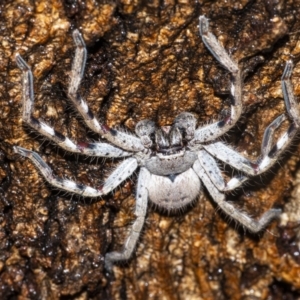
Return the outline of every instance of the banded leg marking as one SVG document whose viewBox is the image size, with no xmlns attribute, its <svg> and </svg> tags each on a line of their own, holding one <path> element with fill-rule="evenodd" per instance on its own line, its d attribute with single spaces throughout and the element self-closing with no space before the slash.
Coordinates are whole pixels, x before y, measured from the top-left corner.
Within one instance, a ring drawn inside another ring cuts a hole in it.
<svg viewBox="0 0 300 300">
<path fill-rule="evenodd" d="M 22 78 L 23 84 L 22 82 L 23 108 L 23 121 L 29 125 L 42 135 L 45 136 L 57 144 L 62 148 L 70 152 L 84 154 L 89 156 L 110 157 L 123 157 L 130 156 L 131 154 L 118 148 L 106 143 L 95 143 L 81 142 L 76 144 L 71 140 L 55 130 L 51 127 L 43 122 L 31 116 L 34 106 L 33 78 L 31 69 L 21 56 L 18 53 L 16 56 L 16 61 L 18 66 L 21 70 L 23 75 Z"/>
<path fill-rule="evenodd" d="M 298 104 L 296 102 L 292 90 L 292 85 L 290 80 L 293 65 L 291 61 L 287 61 L 281 80 L 285 104 L 288 114 L 288 115 L 292 122 L 287 131 L 280 137 L 274 146 L 272 142 L 274 132 L 286 118 L 284 115 L 281 115 L 274 120 L 268 127 L 265 132 L 262 144 L 262 157 L 253 162 L 239 154 L 229 147 L 220 142 L 218 142 L 203 146 L 209 153 L 220 160 L 245 173 L 251 175 L 258 175 L 266 171 L 276 163 L 280 155 L 290 144 L 299 129 L 300 119 Z"/>
<path fill-rule="evenodd" d="M 199 165 L 196 160 L 196 162 L 193 167 L 193 168 L 200 178 L 207 189 L 212 198 L 218 205 L 227 215 L 231 217 L 239 223 L 243 225 L 250 231 L 255 233 L 260 231 L 273 219 L 278 217 L 281 213 L 281 209 L 271 209 L 267 211 L 261 216 L 259 220 L 252 219 L 250 216 L 234 207 L 231 203 L 227 202 L 224 194 L 219 191 L 212 182 L 199 163 Z"/>
<path fill-rule="evenodd" d="M 103 195 L 107 194 L 116 188 L 122 182 L 130 176 L 136 169 L 138 165 L 136 159 L 132 158 L 129 158 L 123 161 L 116 169 L 107 179 L 101 188 L 97 189 L 82 184 L 78 184 L 73 181 L 67 179 L 63 179 L 58 177 L 54 175 L 52 170 L 36 152 L 32 151 L 16 146 L 15 145 L 14 151 L 22 156 L 30 159 L 41 173 L 44 177 L 46 181 L 56 188 L 85 197 L 99 197 Z"/>
<path fill-rule="evenodd" d="M 220 169 L 217 163 L 213 157 L 205 150 L 200 150 L 198 154 L 198 158 L 201 165 L 210 179 L 213 183 L 219 190 L 224 192 L 233 190 L 241 186 L 245 182 L 250 178 L 242 175 L 237 175 L 232 178 L 226 183 L 225 182 Z M 262 155 L 263 157 L 267 155 L 272 148 L 273 142 L 274 132 L 282 123 L 286 119 L 285 115 L 280 115 L 267 127 L 264 133 L 261 149 Z"/>
<path fill-rule="evenodd" d="M 192 142 L 195 144 L 203 142 L 211 141 L 217 138 L 222 135 L 235 125 L 240 116 L 242 112 L 242 90 L 241 73 L 238 64 L 232 60 L 226 51 L 219 43 L 215 36 L 209 31 L 209 27 L 208 20 L 205 16 L 200 16 L 199 21 L 199 28 L 200 34 L 204 43 L 213 56 L 221 63 L 223 67 L 231 73 L 231 87 L 230 91 L 231 95 L 231 114 L 222 120 L 217 122 L 198 129 L 195 132 L 195 136 Z"/>
<path fill-rule="evenodd" d="M 73 33 L 73 37 L 76 47 L 75 56 L 72 67 L 70 84 L 68 90 L 68 94 L 73 103 L 87 125 L 90 129 L 99 134 L 110 142 L 119 147 L 125 150 L 137 152 L 145 149 L 140 139 L 134 136 L 111 128 L 104 124 L 99 123 L 99 122 L 89 108 L 85 100 L 83 100 L 78 91 L 79 86 L 81 82 L 84 72 L 86 61 L 86 57 L 87 53 L 85 43 L 79 31 L 75 29 Z"/>
<path fill-rule="evenodd" d="M 204 150 L 200 150 L 198 153 L 198 163 L 196 160 L 195 164 L 199 170 L 200 166 L 201 166 L 204 170 L 211 181 L 216 187 L 218 190 L 224 192 L 233 190 L 237 188 L 243 184 L 243 183 L 249 179 L 245 176 L 239 175 L 232 177 L 226 184 L 220 169 L 216 161 L 209 153 Z M 200 165 L 199 167 L 198 165 L 199 163 Z"/>
</svg>

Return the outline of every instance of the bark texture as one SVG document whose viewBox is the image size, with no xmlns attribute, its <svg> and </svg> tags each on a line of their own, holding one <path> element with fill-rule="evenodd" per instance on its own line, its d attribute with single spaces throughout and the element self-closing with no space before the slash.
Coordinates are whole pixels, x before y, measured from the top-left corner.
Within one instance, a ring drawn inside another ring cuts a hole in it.
<svg viewBox="0 0 300 300">
<path fill-rule="evenodd" d="M 106 275 L 103 258 L 106 252 L 121 248 L 134 217 L 133 213 L 136 176 L 119 187 L 114 193 L 97 200 L 82 199 L 53 190 L 44 180 L 29 160 L 25 160 L 13 153 L 12 146 L 18 145 L 38 152 L 53 169 L 58 176 L 72 178 L 78 182 L 94 186 L 100 186 L 105 177 L 116 165 L 118 161 L 86 159 L 66 153 L 22 125 L 21 114 L 21 74 L 13 58 L 18 51 L 32 67 L 35 81 L 35 117 L 39 117 L 62 133 L 77 141 L 100 140 L 88 130 L 66 97 L 71 64 L 75 49 L 71 33 L 76 27 L 80 30 L 87 44 L 89 53 L 85 75 L 81 90 L 92 111 L 110 126 L 122 127 L 132 131 L 139 120 L 152 119 L 159 125 L 169 125 L 180 112 L 187 111 L 197 114 L 199 125 L 218 119 L 228 109 L 229 77 L 203 45 L 197 29 L 199 14 L 210 18 L 210 28 L 244 71 L 245 81 L 243 91 L 244 114 L 239 123 L 225 139 L 248 158 L 259 157 L 261 140 L 265 128 L 274 118 L 285 111 L 280 82 L 285 62 L 291 58 L 295 64 L 293 79 L 295 96 L 300 99 L 300 0 L 230 1 L 151 1 L 125 0 L 115 1 L 71 0 L 67 1 L 51 0 L 2 0 L 0 4 L 0 265 L 0 299 L 270 299 L 297 299 L 300 295 L 300 202 L 299 140 L 266 176 L 254 178 L 242 189 L 228 196 L 237 206 L 256 217 L 272 207 L 281 207 L 284 211 L 281 220 L 272 222 L 265 231 L 257 235 L 250 235 L 220 212 L 204 190 L 192 208 L 169 216 L 149 207 L 146 223 L 135 253 L 129 263 L 114 267 L 115 278 Z M 287 127 L 287 121 L 278 135 Z"/>
</svg>

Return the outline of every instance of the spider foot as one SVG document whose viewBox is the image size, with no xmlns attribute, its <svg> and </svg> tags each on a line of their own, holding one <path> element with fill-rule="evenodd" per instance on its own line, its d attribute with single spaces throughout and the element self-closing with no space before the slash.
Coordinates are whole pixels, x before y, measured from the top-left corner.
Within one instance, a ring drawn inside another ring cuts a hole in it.
<svg viewBox="0 0 300 300">
<path fill-rule="evenodd" d="M 254 221 L 250 223 L 248 227 L 247 224 L 244 224 L 251 232 L 256 233 L 262 230 L 266 225 L 270 223 L 270 221 L 274 219 L 279 217 L 281 215 L 282 211 L 281 209 L 270 209 L 262 215 L 260 219 L 258 221 Z"/>
<path fill-rule="evenodd" d="M 293 68 L 293 64 L 292 60 L 288 60 L 286 63 L 284 71 L 282 75 L 281 80 L 286 80 L 290 79 L 290 78 L 292 74 Z"/>
<path fill-rule="evenodd" d="M 73 34 L 73 39 L 76 46 L 76 47 L 81 48 L 85 48 L 85 46 L 86 48 L 85 43 L 80 32 L 78 32 L 80 31 L 76 29 L 75 31 L 74 29 L 72 36 Z"/>
<path fill-rule="evenodd" d="M 18 52 L 15 56 L 16 61 L 17 65 L 19 68 L 20 69 L 23 71 L 30 71 L 30 67 L 29 66 Z"/>
<path fill-rule="evenodd" d="M 113 264 L 118 261 L 125 260 L 126 260 L 123 253 L 114 251 L 115 252 L 110 252 L 105 255 L 105 263 L 104 261 L 105 268 L 109 273 L 113 273 Z"/>
</svg>

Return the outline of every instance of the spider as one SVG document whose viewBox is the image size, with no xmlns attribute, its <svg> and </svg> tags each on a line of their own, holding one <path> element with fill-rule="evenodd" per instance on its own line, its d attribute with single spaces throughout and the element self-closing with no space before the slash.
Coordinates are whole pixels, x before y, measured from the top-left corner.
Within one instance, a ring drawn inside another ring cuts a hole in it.
<svg viewBox="0 0 300 300">
<path fill-rule="evenodd" d="M 16 62 L 22 73 L 23 101 L 23 121 L 67 151 L 95 157 L 125 158 L 110 175 L 101 187 L 95 188 L 57 177 L 37 153 L 17 146 L 13 147 L 15 152 L 31 160 L 49 183 L 55 187 L 85 197 L 100 197 L 111 192 L 139 168 L 139 173 L 136 191 L 135 220 L 121 252 L 108 252 L 105 257 L 105 268 L 111 272 L 114 263 L 129 259 L 134 251 L 144 223 L 149 199 L 157 206 L 168 211 L 180 209 L 192 203 L 201 192 L 201 186 L 204 185 L 212 198 L 224 213 L 253 233 L 259 232 L 273 219 L 280 215 L 281 210 L 273 208 L 267 211 L 257 220 L 236 208 L 231 203 L 226 201 L 225 193 L 241 186 L 249 177 L 261 174 L 269 169 L 277 161 L 279 156 L 290 144 L 300 125 L 300 117 L 292 91 L 291 76 L 293 65 L 291 61 L 287 62 L 281 79 L 284 101 L 291 123 L 287 131 L 274 142 L 273 140 L 274 132 L 287 118 L 284 114 L 280 115 L 266 128 L 263 138 L 260 157 L 253 161 L 246 158 L 218 139 L 232 128 L 240 118 L 242 111 L 242 75 L 237 63 L 229 55 L 209 30 L 208 19 L 204 16 L 199 16 L 199 29 L 203 42 L 214 57 L 231 75 L 231 111 L 220 121 L 196 128 L 196 120 L 192 113 L 182 112 L 176 117 L 172 125 L 159 128 L 150 120 L 139 121 L 135 128 L 135 135 L 116 130 L 98 121 L 79 94 L 78 89 L 84 73 L 87 53 L 84 41 L 79 31 L 75 29 L 73 36 L 76 47 L 68 93 L 70 98 L 88 127 L 110 143 L 84 142 L 76 143 L 32 116 L 34 103 L 33 76 L 30 68 L 20 55 L 16 54 Z M 234 176 L 226 182 L 216 161 L 221 161 L 244 174 Z"/>
</svg>

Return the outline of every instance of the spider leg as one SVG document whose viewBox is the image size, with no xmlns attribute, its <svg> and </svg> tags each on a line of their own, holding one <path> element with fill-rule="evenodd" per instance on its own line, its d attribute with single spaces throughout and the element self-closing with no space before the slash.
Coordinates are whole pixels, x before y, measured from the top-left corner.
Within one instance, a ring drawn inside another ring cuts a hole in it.
<svg viewBox="0 0 300 300">
<path fill-rule="evenodd" d="M 141 168 L 137 185 L 135 214 L 137 218 L 136 219 L 133 224 L 129 235 L 125 243 L 122 251 L 118 252 L 110 252 L 106 254 L 105 259 L 105 267 L 110 273 L 112 270 L 113 263 L 119 261 L 124 260 L 128 260 L 131 256 L 134 250 L 144 224 L 145 216 L 147 211 L 148 199 L 148 191 L 146 187 L 147 182 L 149 182 L 150 178 L 150 174 L 148 170 L 144 168 Z"/>
<path fill-rule="evenodd" d="M 119 147 L 125 150 L 137 152 L 145 149 L 140 139 L 132 135 L 127 134 L 116 130 L 111 128 L 105 124 L 100 123 L 98 121 L 90 110 L 85 100 L 83 100 L 78 91 L 79 86 L 81 82 L 83 76 L 86 63 L 87 52 L 84 40 L 78 30 L 73 30 L 73 39 L 75 43 L 76 47 L 75 56 L 72 67 L 70 85 L 69 83 L 68 94 L 73 103 L 83 118 L 88 127 L 95 132 L 99 134 L 110 142 Z"/>
<path fill-rule="evenodd" d="M 237 175 L 232 178 L 226 183 L 225 183 L 220 169 L 215 159 L 205 150 L 200 150 L 198 153 L 198 158 L 201 165 L 212 182 L 217 187 L 219 191 L 223 191 L 223 192 L 232 190 L 237 188 L 243 184 L 243 183 L 249 179 L 247 176 Z M 274 132 L 282 123 L 286 119 L 285 115 L 280 115 L 267 127 L 264 133 L 262 144 L 261 148 L 262 156 L 266 156 L 270 151 L 272 147 L 273 141 Z"/>
<path fill-rule="evenodd" d="M 59 146 L 67 151 L 75 153 L 79 153 L 91 156 L 110 157 L 123 157 L 131 155 L 131 154 L 106 143 L 93 143 L 81 142 L 76 144 L 71 140 L 55 130 L 51 127 L 43 122 L 37 119 L 32 116 L 32 111 L 34 107 L 33 77 L 32 72 L 30 68 L 21 56 L 18 53 L 16 56 L 16 61 L 18 66 L 21 70 L 23 74 L 22 78 L 23 84 L 22 83 L 23 94 L 23 114 L 22 116 L 24 121 L 42 135 L 48 138 L 59 145 Z"/>
<path fill-rule="evenodd" d="M 242 171 L 242 172 L 253 176 L 258 175 L 266 171 L 274 165 L 278 159 L 278 157 L 283 150 L 282 148 L 287 147 L 289 143 L 287 143 L 288 139 L 287 134 L 284 134 L 279 140 L 273 147 L 269 153 L 263 157 L 255 161 L 252 161 L 246 158 L 231 148 L 227 146 L 221 142 L 219 142 L 204 146 L 205 150 L 213 156 L 229 165 L 238 170 Z M 273 151 L 273 148 L 277 150 L 278 145 L 283 146 L 277 152 Z"/>
<path fill-rule="evenodd" d="M 224 162 L 241 171 L 250 175 L 258 175 L 268 170 L 278 159 L 280 155 L 290 144 L 297 132 L 300 126 L 300 119 L 299 110 L 292 91 L 292 85 L 290 79 L 292 71 L 293 65 L 291 61 L 287 61 L 281 80 L 285 105 L 287 109 L 288 115 L 292 122 L 287 131 L 280 137 L 275 145 L 272 144 L 272 139 L 273 133 L 285 119 L 282 115 L 278 117 L 269 125 L 265 132 L 262 144 L 262 157 L 254 161 L 252 161 L 246 158 L 221 142 L 218 142 L 203 146 L 210 154 Z"/>
<path fill-rule="evenodd" d="M 207 151 L 203 150 L 199 150 L 198 153 L 198 160 L 201 166 L 205 171 L 209 177 L 210 179 L 218 189 L 218 190 L 222 191 L 224 190 L 226 185 L 224 180 L 220 169 L 216 161 L 215 160 Z"/>
<path fill-rule="evenodd" d="M 250 231 L 255 233 L 260 231 L 273 219 L 279 216 L 282 211 L 279 209 L 271 209 L 264 213 L 259 220 L 252 219 L 250 216 L 234 207 L 231 203 L 227 202 L 224 194 L 219 191 L 212 182 L 208 176 L 205 171 L 201 166 L 199 161 L 195 161 L 193 168 L 200 178 L 203 183 L 206 187 L 208 191 L 212 198 L 226 214 L 235 220 L 239 223 L 243 225 Z"/>
<path fill-rule="evenodd" d="M 52 170 L 36 152 L 32 151 L 16 146 L 15 145 L 14 152 L 19 154 L 30 159 L 48 182 L 53 186 L 62 190 L 72 193 L 77 194 L 84 197 L 98 197 L 107 194 L 116 188 L 122 182 L 130 176 L 131 176 L 138 166 L 137 162 L 135 158 L 129 158 L 123 161 L 115 170 L 106 180 L 102 186 L 97 189 L 82 184 L 78 184 L 73 181 L 67 179 L 63 179 L 58 177 L 53 174 Z"/>
<path fill-rule="evenodd" d="M 248 180 L 248 177 L 240 175 L 235 176 L 232 178 L 226 183 L 223 177 L 220 169 L 216 161 L 207 151 L 203 150 L 199 150 L 198 155 L 198 160 L 202 168 L 203 168 L 207 175 L 218 190 L 223 192 L 232 190 L 237 188 L 243 184 L 244 182 Z"/>
<path fill-rule="evenodd" d="M 203 127 L 196 130 L 194 138 L 191 142 L 195 144 L 214 140 L 222 135 L 235 125 L 239 118 L 242 112 L 242 100 L 241 98 L 242 90 L 241 73 L 238 64 L 232 60 L 226 51 L 219 43 L 215 36 L 209 31 L 209 27 L 208 20 L 205 16 L 200 16 L 199 21 L 199 28 L 200 34 L 204 43 L 213 56 L 220 62 L 223 67 L 231 73 L 231 86 L 230 90 L 231 96 L 231 114 L 223 119 L 219 121 L 209 125 Z"/>
<path fill-rule="evenodd" d="M 261 149 L 261 154 L 263 157 L 268 155 L 268 153 L 272 150 L 274 133 L 276 129 L 278 129 L 281 124 L 287 119 L 285 115 L 283 114 L 279 116 L 269 124 L 267 128 L 265 129 L 262 142 Z"/>
<path fill-rule="evenodd" d="M 293 87 L 290 79 L 292 74 L 293 67 L 293 63 L 290 59 L 286 64 L 283 74 L 281 78 L 281 85 L 283 93 L 285 103 L 288 114 L 291 120 L 295 123 L 295 127 L 299 128 L 300 124 L 300 120 L 298 104 L 295 99 L 293 92 Z"/>
</svg>

